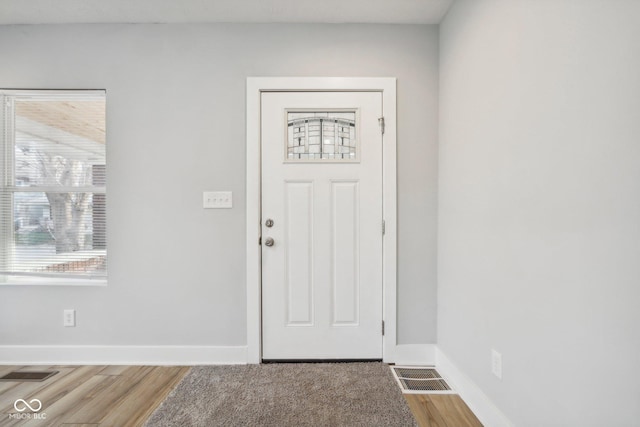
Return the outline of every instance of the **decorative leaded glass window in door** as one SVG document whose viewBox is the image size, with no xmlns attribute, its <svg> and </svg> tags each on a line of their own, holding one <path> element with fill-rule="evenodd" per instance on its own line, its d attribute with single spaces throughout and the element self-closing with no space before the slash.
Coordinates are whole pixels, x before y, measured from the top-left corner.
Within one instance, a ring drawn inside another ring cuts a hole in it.
<svg viewBox="0 0 640 427">
<path fill-rule="evenodd" d="M 356 111 L 287 111 L 287 118 L 288 130 L 287 134 L 286 161 L 358 161 L 358 149 L 356 135 Z"/>
</svg>

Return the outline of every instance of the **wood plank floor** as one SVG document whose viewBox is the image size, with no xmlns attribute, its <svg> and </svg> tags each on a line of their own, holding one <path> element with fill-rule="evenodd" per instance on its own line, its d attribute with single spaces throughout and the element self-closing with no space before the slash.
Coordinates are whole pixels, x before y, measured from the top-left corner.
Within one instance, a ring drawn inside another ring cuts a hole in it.
<svg viewBox="0 0 640 427">
<path fill-rule="evenodd" d="M 405 398 L 410 408 L 420 427 L 482 427 L 482 425 L 473 413 L 459 396 L 455 394 L 404 394 Z"/>
<path fill-rule="evenodd" d="M 22 427 L 39 426 L 64 426 L 68 427 L 91 426 L 140 426 L 184 376 L 189 371 L 189 367 L 115 366 L 0 366 L 0 376 L 15 370 L 31 371 L 56 370 L 60 372 L 44 382 L 0 382 L 0 426 L 18 426 Z M 42 401 L 42 408 L 38 415 L 46 414 L 46 420 L 32 418 L 28 419 L 11 418 L 11 414 L 19 414 L 14 407 L 15 399 L 23 399 L 29 403 L 33 398 Z"/>
<path fill-rule="evenodd" d="M 167 395 L 189 371 L 189 367 L 125 366 L 0 366 L 0 376 L 15 370 L 30 371 L 56 370 L 60 372 L 44 382 L 0 382 L 0 427 L 13 426 L 28 427 L 33 426 L 96 427 L 115 426 L 120 427 L 141 426 Z M 480 423 L 458 395 L 405 395 L 408 404 L 420 427 L 482 427 Z M 14 407 L 15 399 L 23 399 L 28 402 L 38 398 L 42 403 L 42 409 L 38 414 L 46 414 L 46 419 L 21 419 L 9 416 L 18 413 Z"/>
</svg>

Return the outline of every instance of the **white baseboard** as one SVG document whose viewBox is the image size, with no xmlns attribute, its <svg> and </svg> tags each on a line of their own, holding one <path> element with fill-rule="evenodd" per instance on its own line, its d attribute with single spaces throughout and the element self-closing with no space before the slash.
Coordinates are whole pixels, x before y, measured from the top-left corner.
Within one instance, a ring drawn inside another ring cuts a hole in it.
<svg viewBox="0 0 640 427">
<path fill-rule="evenodd" d="M 435 365 L 436 361 L 436 344 L 406 344 L 404 345 L 396 345 L 394 352 L 393 362 L 398 365 L 415 365 L 419 366 L 430 365 Z"/>
<path fill-rule="evenodd" d="M 513 427 L 513 423 L 499 410 L 482 390 L 469 378 L 454 365 L 438 347 L 435 351 L 436 357 L 436 367 L 438 371 L 442 376 L 460 396 L 469 407 L 483 425 L 487 427 Z"/>
<path fill-rule="evenodd" d="M 30 346 L 10 345 L 0 347 L 0 365 L 51 365 L 55 364 L 84 365 L 190 365 L 247 364 L 247 346 L 230 346 L 226 347 L 216 346 Z"/>
</svg>

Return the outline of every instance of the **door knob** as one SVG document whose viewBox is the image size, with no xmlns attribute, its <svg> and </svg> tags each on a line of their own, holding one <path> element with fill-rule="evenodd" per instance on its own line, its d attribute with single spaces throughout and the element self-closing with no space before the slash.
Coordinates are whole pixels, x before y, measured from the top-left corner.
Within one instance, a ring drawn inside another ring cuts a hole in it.
<svg viewBox="0 0 640 427">
<path fill-rule="evenodd" d="M 265 240 L 265 245 L 269 247 L 273 246 L 274 244 L 274 239 L 270 237 L 267 237 Z"/>
<path fill-rule="evenodd" d="M 271 219 L 267 219 L 265 222 L 265 226 L 269 228 L 273 227 L 274 223 L 275 222 Z"/>
</svg>

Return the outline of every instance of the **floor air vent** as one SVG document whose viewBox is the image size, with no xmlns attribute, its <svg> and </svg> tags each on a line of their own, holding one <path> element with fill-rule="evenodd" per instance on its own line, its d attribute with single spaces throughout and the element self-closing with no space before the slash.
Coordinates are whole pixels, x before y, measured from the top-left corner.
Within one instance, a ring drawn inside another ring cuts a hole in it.
<svg viewBox="0 0 640 427">
<path fill-rule="evenodd" d="M 392 371 L 403 393 L 412 394 L 456 394 L 433 367 L 403 367 L 393 366 Z"/>
<path fill-rule="evenodd" d="M 60 371 L 14 371 L 7 374 L 0 378 L 0 381 L 29 382 L 38 382 L 43 381 L 51 377 Z"/>
</svg>

